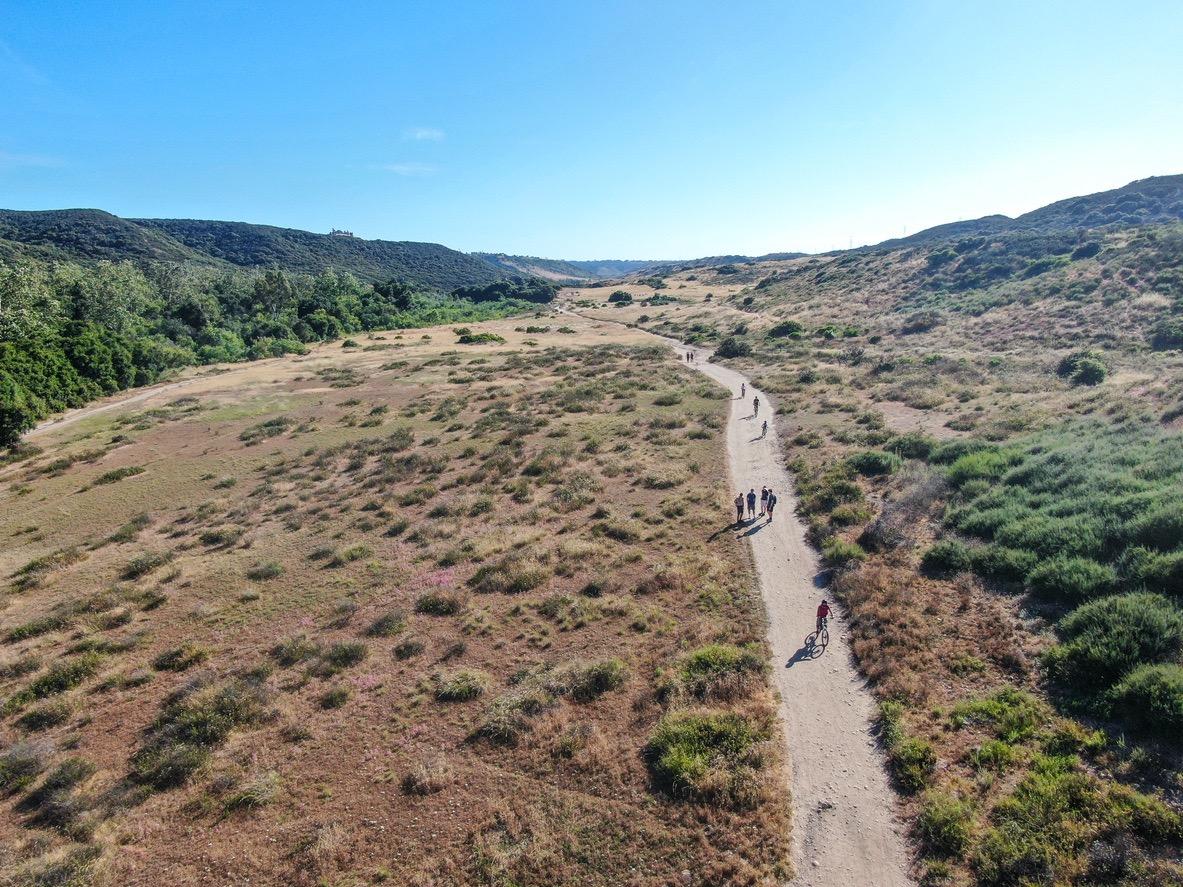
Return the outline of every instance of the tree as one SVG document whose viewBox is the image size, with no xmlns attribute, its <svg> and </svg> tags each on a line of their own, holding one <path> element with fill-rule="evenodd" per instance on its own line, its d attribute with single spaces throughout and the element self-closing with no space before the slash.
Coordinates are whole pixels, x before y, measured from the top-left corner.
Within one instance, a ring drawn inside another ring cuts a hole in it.
<svg viewBox="0 0 1183 887">
<path fill-rule="evenodd" d="M 0 375 L 0 446 L 10 446 L 16 443 L 23 432 L 33 427 L 36 419 L 36 412 L 25 389 L 9 378 Z"/>
</svg>

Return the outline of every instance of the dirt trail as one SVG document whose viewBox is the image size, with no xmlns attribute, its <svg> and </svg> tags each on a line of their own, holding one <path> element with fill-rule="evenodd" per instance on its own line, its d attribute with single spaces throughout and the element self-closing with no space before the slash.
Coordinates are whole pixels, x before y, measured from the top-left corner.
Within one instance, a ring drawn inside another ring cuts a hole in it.
<svg viewBox="0 0 1183 887">
<path fill-rule="evenodd" d="M 709 352 L 696 348 L 697 361 L 690 365 L 733 392 L 727 442 L 730 478 L 735 494 L 768 485 L 778 496 L 775 521 L 760 518 L 733 531 L 736 538 L 750 542 L 766 608 L 775 684 L 781 697 L 780 712 L 785 729 L 792 792 L 794 861 L 797 872 L 791 887 L 912 887 L 906 845 L 894 816 L 895 796 L 890 786 L 881 750 L 872 734 L 873 697 L 855 668 L 840 618 L 831 618 L 829 646 L 822 651 L 806 642 L 814 632 L 816 607 L 826 594 L 823 570 L 796 514 L 794 487 L 782 463 L 772 401 L 737 371 L 708 362 Z M 688 347 L 666 337 L 656 336 L 684 355 Z M 752 396 L 760 396 L 760 417 L 752 417 Z M 760 437 L 761 421 L 769 422 L 768 436 Z M 747 385 L 747 398 L 739 400 L 740 383 Z"/>
<path fill-rule="evenodd" d="M 767 612 L 775 682 L 781 696 L 781 713 L 787 735 L 794 813 L 793 841 L 798 887 L 904 887 L 913 883 L 908 875 L 908 857 L 893 814 L 895 802 L 881 753 L 871 733 L 874 700 L 854 666 L 840 620 L 831 619 L 829 646 L 822 652 L 806 643 L 814 631 L 816 607 L 825 594 L 819 562 L 795 513 L 796 500 L 790 479 L 781 462 L 772 403 L 739 372 L 705 361 L 705 352 L 698 352 L 697 369 L 734 392 L 728 431 L 729 470 L 736 493 L 768 485 L 779 498 L 773 523 L 762 518 L 735 531 L 736 538 L 750 541 Z M 760 417 L 752 417 L 752 395 L 760 396 Z M 747 384 L 747 399 L 737 399 L 741 383 Z M 760 424 L 768 419 L 768 436 L 760 438 Z"/>
</svg>

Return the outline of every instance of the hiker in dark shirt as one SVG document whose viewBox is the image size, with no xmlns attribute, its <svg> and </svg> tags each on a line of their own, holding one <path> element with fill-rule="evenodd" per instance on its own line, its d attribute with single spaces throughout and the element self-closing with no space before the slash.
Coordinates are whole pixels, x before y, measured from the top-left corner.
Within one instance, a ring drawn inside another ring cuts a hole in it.
<svg viewBox="0 0 1183 887">
<path fill-rule="evenodd" d="M 747 495 L 748 514 L 750 519 L 754 519 L 756 515 L 756 504 L 757 496 L 753 487 Z"/>
</svg>

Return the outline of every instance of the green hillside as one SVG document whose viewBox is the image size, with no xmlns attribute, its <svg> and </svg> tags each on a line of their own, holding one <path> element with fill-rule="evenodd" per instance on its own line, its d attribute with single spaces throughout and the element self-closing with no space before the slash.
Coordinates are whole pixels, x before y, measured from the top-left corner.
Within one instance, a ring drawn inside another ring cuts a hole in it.
<svg viewBox="0 0 1183 887">
<path fill-rule="evenodd" d="M 46 259 L 75 260 L 195 261 L 204 264 L 211 263 L 211 258 L 185 246 L 163 232 L 141 226 L 98 209 L 65 209 L 44 211 L 0 210 L 0 259 L 12 260 L 23 257 Z"/>
<path fill-rule="evenodd" d="M 954 238 L 1022 232 L 1034 234 L 1061 234 L 1072 231 L 1110 226 L 1130 226 L 1183 220 L 1183 175 L 1153 177 L 1136 181 L 1117 189 L 1062 200 L 1013 218 L 1002 215 L 991 215 L 977 219 L 947 223 L 923 230 L 907 237 L 889 240 L 863 249 L 873 250 L 930 244 Z"/>
<path fill-rule="evenodd" d="M 129 220 L 92 208 L 41 211 L 0 210 L 0 260 L 13 261 L 22 258 L 89 262 L 98 260 L 186 262 L 208 267 L 261 269 L 278 268 L 291 273 L 317 274 L 329 268 L 372 282 L 394 280 L 446 292 L 458 287 L 487 284 L 506 276 L 484 261 L 438 244 L 403 241 L 370 240 L 243 223 L 194 220 Z"/>
<path fill-rule="evenodd" d="M 504 276 L 481 260 L 438 244 L 406 241 L 366 240 L 358 237 L 330 235 L 249 223 L 179 219 L 137 219 L 133 222 L 144 231 L 161 233 L 202 254 L 246 268 L 278 267 L 294 272 L 317 273 L 330 266 L 369 281 L 397 279 L 447 291 L 456 287 L 488 283 Z"/>
</svg>

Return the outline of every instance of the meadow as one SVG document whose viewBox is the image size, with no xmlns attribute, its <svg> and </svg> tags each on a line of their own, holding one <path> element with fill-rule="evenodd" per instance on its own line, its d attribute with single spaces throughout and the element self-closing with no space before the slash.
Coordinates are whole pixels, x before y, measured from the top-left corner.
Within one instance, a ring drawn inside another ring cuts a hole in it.
<svg viewBox="0 0 1183 887">
<path fill-rule="evenodd" d="M 581 320 L 540 315 L 537 319 L 364 335 L 270 363 L 185 371 L 183 387 L 34 435 L 35 450 L 0 470 L 5 597 L 0 639 L 2 884 L 253 882 L 283 884 L 773 884 L 787 876 L 789 806 L 779 732 L 766 675 L 763 614 L 744 551 L 707 533 L 722 512 L 723 423 L 728 397 L 642 336 L 623 333 L 605 342 Z"/>
</svg>

